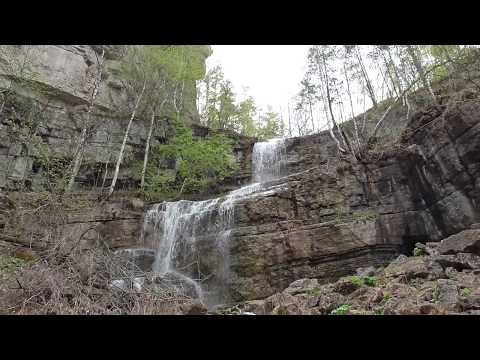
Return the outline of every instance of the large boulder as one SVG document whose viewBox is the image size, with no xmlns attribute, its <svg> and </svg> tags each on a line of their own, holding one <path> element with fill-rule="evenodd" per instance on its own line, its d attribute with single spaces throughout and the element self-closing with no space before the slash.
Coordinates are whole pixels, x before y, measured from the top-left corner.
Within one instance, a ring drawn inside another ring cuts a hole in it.
<svg viewBox="0 0 480 360">
<path fill-rule="evenodd" d="M 431 259 L 441 265 L 444 270 L 449 267 L 456 269 L 457 271 L 479 269 L 480 267 L 480 256 L 474 254 L 466 253 L 460 253 L 453 255 L 436 255 Z"/>
<path fill-rule="evenodd" d="M 202 302 L 198 301 L 195 301 L 181 305 L 180 309 L 183 315 L 205 315 L 208 311 L 207 307 Z"/>
<path fill-rule="evenodd" d="M 442 267 L 437 263 L 424 258 L 425 257 L 411 257 L 401 261 L 392 262 L 389 266 L 385 268 L 385 273 L 387 277 L 392 277 L 396 278 L 401 277 L 410 280 L 415 278 L 432 279 L 436 279 L 440 278 L 444 275 Z"/>
<path fill-rule="evenodd" d="M 299 279 L 290 284 L 288 288 L 283 291 L 284 293 L 292 295 L 296 295 L 302 293 L 311 292 L 318 288 L 319 284 L 317 279 Z"/>
<path fill-rule="evenodd" d="M 438 250 L 440 254 L 474 253 L 475 254 L 480 255 L 480 229 L 468 229 L 470 230 L 465 230 L 444 239 L 440 243 Z"/>
</svg>

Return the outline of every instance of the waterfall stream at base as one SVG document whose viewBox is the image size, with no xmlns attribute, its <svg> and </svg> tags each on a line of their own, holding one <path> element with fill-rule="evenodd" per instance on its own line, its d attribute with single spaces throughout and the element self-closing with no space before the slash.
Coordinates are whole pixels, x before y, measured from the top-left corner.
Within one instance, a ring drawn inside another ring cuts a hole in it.
<svg viewBox="0 0 480 360">
<path fill-rule="evenodd" d="M 229 256 L 229 240 L 234 221 L 234 212 L 235 204 L 238 200 L 265 194 L 269 189 L 264 183 L 282 177 L 282 165 L 285 159 L 284 139 L 274 139 L 269 141 L 256 143 L 253 149 L 253 183 L 232 191 L 225 196 L 203 201 L 192 201 L 182 200 L 174 202 L 164 202 L 153 205 L 147 212 L 145 216 L 143 233 L 150 237 L 158 246 L 153 269 L 159 276 L 176 284 L 189 295 L 197 297 L 208 306 L 228 302 L 229 298 L 230 261 Z"/>
</svg>

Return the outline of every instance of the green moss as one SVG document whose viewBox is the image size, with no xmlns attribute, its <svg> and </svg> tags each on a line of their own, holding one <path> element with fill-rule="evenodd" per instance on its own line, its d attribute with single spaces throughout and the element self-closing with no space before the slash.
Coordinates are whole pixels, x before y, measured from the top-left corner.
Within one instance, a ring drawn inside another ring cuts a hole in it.
<svg viewBox="0 0 480 360">
<path fill-rule="evenodd" d="M 307 290 L 306 293 L 311 295 L 315 295 L 319 293 L 320 293 L 321 289 L 320 287 L 315 287 L 315 288 Z"/>
<path fill-rule="evenodd" d="M 22 259 L 8 255 L 9 254 L 0 254 L 0 280 L 4 281 L 8 279 L 12 276 L 13 276 L 16 270 L 17 270 L 28 263 L 28 262 Z"/>
<path fill-rule="evenodd" d="M 473 292 L 472 289 L 468 288 L 465 288 L 461 290 L 461 295 L 465 297 L 470 296 L 472 293 Z"/>
<path fill-rule="evenodd" d="M 364 277 L 363 280 L 365 284 L 365 285 L 370 286 L 376 286 L 377 282 L 377 278 L 374 276 L 366 276 L 368 277 Z"/>
<path fill-rule="evenodd" d="M 344 315 L 348 314 L 349 311 L 351 307 L 351 305 L 347 304 L 343 304 L 331 312 L 331 315 Z"/>
<path fill-rule="evenodd" d="M 350 277 L 349 281 L 353 284 L 360 287 L 360 286 L 364 285 L 364 281 L 361 277 L 357 276 L 354 276 Z"/>
<path fill-rule="evenodd" d="M 376 316 L 377 315 L 384 315 L 385 309 L 382 307 L 378 307 L 380 308 L 376 308 L 374 311 Z"/>
<path fill-rule="evenodd" d="M 372 287 L 377 285 L 377 278 L 374 276 L 366 276 L 362 277 L 358 276 L 351 276 L 349 279 L 350 282 L 355 285 L 359 287 L 364 286 L 362 285 L 372 286 Z"/>
<path fill-rule="evenodd" d="M 415 247 L 417 248 L 414 248 L 413 255 L 416 256 L 420 256 L 425 255 L 425 253 L 423 249 L 419 248 Z"/>
</svg>

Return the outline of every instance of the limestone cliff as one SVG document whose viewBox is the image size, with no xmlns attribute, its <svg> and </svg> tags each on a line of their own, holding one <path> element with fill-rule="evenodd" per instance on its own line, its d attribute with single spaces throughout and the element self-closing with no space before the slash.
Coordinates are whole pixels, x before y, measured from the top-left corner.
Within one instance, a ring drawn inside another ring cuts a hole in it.
<svg viewBox="0 0 480 360">
<path fill-rule="evenodd" d="M 232 287 L 239 298 L 260 298 L 287 287 L 292 281 L 302 278 L 317 278 L 325 282 L 354 272 L 356 268 L 371 265 L 380 266 L 402 253 L 410 253 L 417 242 L 437 241 L 468 228 L 480 220 L 480 102 L 471 99 L 448 107 L 439 105 L 419 111 L 410 119 L 399 147 L 361 164 L 350 162 L 347 158 L 337 164 L 334 144 L 326 134 L 287 140 L 287 152 L 290 156 L 289 168 L 294 174 L 277 181 L 283 190 L 253 201 L 246 201 L 237 205 L 237 222 L 231 244 L 232 268 L 235 272 Z"/>
<path fill-rule="evenodd" d="M 112 170 L 128 120 L 128 109 L 129 103 L 118 66 L 125 51 L 125 46 L 115 45 L 17 45 L 0 47 L 0 88 L 2 92 L 15 91 L 14 103 L 6 104 L 0 119 L 0 189 L 11 190 L 18 189 L 24 186 L 31 189 L 37 189 L 45 186 L 45 169 L 39 161 L 38 147 L 27 138 L 25 132 L 42 137 L 42 144 L 48 151 L 50 156 L 62 161 L 68 160 L 81 131 L 97 67 L 97 59 L 102 50 L 105 50 L 105 66 L 93 115 L 97 126 L 87 142 L 83 165 L 76 181 L 80 188 L 90 189 L 103 183 L 110 184 Z M 132 168 L 134 161 L 142 158 L 144 144 L 148 130 L 148 122 L 140 118 L 133 123 L 127 145 L 126 154 L 119 177 L 119 188 L 127 188 L 138 179 Z M 196 86 L 193 80 L 185 85 L 182 118 L 193 123 L 198 123 L 199 117 L 196 108 Z M 153 137 L 153 144 L 163 141 L 164 129 L 158 127 Z M 205 47 L 203 54 L 206 58 L 209 54 L 209 48 Z"/>
</svg>

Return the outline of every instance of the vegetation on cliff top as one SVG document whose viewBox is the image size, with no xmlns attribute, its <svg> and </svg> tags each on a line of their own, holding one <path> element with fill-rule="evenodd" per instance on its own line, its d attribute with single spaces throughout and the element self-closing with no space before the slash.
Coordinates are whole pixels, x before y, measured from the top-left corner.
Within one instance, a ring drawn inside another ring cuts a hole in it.
<svg viewBox="0 0 480 360">
<path fill-rule="evenodd" d="M 239 168 L 232 154 L 233 140 L 219 134 L 210 136 L 203 139 L 193 137 L 192 129 L 181 123 L 177 123 L 175 134 L 167 143 L 156 146 L 151 149 L 150 160 L 147 167 L 145 188 L 141 193 L 150 200 L 178 195 L 184 193 L 200 191 L 211 185 L 219 182 L 231 175 Z M 176 171 L 172 170 L 169 165 L 173 163 Z"/>
</svg>

